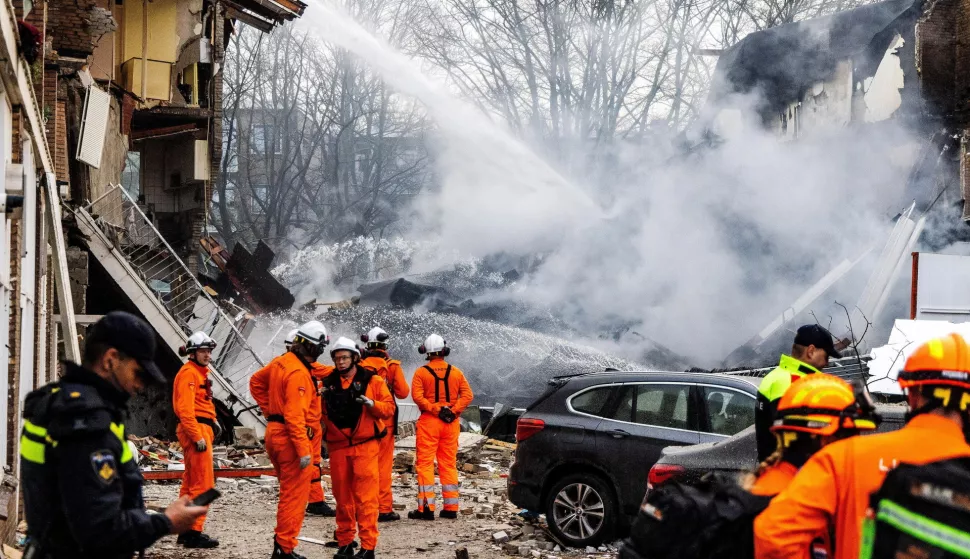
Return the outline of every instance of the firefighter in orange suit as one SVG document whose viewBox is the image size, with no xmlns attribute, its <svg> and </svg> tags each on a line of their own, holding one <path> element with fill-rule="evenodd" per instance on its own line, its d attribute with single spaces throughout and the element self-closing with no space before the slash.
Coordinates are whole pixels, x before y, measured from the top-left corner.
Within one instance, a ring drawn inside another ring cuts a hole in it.
<svg viewBox="0 0 970 559">
<path fill-rule="evenodd" d="M 328 342 L 326 328 L 319 321 L 310 321 L 299 328 L 288 352 L 277 358 L 250 378 L 250 391 L 267 419 L 265 447 L 279 479 L 280 489 L 272 559 L 302 559 L 301 555 L 294 552 L 305 515 L 314 471 L 311 467 L 313 450 L 311 440 L 315 434 L 314 426 L 307 423 L 312 401 L 318 396 L 311 374 L 313 363 L 322 353 Z"/>
<path fill-rule="evenodd" d="M 416 445 L 416 469 L 418 486 L 418 502 L 417 509 L 408 513 L 410 519 L 434 520 L 435 501 L 434 478 L 434 463 L 436 458 L 442 487 L 443 510 L 438 515 L 442 518 L 456 519 L 459 508 L 459 494 L 457 464 L 457 456 L 460 425 L 458 418 L 473 399 L 473 393 L 461 370 L 447 363 L 444 359 L 450 352 L 444 339 L 433 333 L 418 350 L 420 354 L 426 354 L 429 363 L 415 371 L 412 381 L 412 397 L 421 413 L 417 422 Z"/>
<path fill-rule="evenodd" d="M 755 548 L 758 559 L 809 558 L 813 539 L 820 533 L 834 534 L 834 559 L 856 559 L 860 553 L 862 527 L 871 494 L 881 486 L 888 471 L 903 462 L 917 465 L 970 455 L 967 437 L 970 433 L 970 345 L 957 333 L 934 339 L 915 349 L 898 376 L 899 385 L 905 390 L 911 410 L 909 421 L 901 430 L 863 437 L 854 437 L 828 445 L 807 461 L 788 486 L 755 521 Z"/>
<path fill-rule="evenodd" d="M 771 429 L 777 440 L 777 448 L 760 467 L 750 492 L 762 496 L 775 496 L 783 491 L 808 459 L 827 444 L 852 436 L 864 431 L 871 431 L 877 428 L 877 418 L 865 403 L 858 400 L 851 386 L 840 378 L 823 373 L 818 373 L 797 379 L 787 390 L 777 405 L 776 418 Z"/>
<path fill-rule="evenodd" d="M 321 397 L 314 397 L 311 402 L 310 411 L 307 418 L 307 422 L 315 432 L 311 442 L 313 453 L 313 460 L 312 464 L 315 469 L 316 476 L 311 480 L 311 486 L 306 514 L 313 516 L 334 517 L 336 513 L 325 501 L 325 496 L 322 485 L 322 443 L 323 439 Z M 334 367 L 313 362 L 311 374 L 317 393 L 320 392 L 322 379 L 331 373 Z M 299 330 L 293 329 L 286 337 L 284 341 L 285 346 L 288 351 Z"/>
<path fill-rule="evenodd" d="M 390 359 L 388 352 L 388 333 L 381 328 L 376 327 L 361 336 L 361 341 L 366 343 L 364 358 L 360 361 L 361 366 L 374 369 L 382 376 L 391 394 L 397 399 L 404 399 L 411 393 L 399 360 Z M 379 469 L 380 473 L 380 505 L 378 522 L 398 521 L 400 517 L 393 509 L 392 481 L 395 437 L 398 432 L 399 410 L 395 399 L 393 422 L 389 429 L 389 436 L 380 439 Z"/>
<path fill-rule="evenodd" d="M 394 401 L 383 379 L 376 371 L 360 366 L 360 352 L 352 340 L 341 337 L 330 348 L 335 367 L 333 372 L 323 380 L 323 416 L 325 428 L 325 438 L 330 456 L 330 468 L 334 494 L 337 504 L 337 534 L 338 549 L 334 559 L 354 558 L 361 559 L 373 559 L 378 537 L 377 521 L 379 506 L 379 439 L 389 436 L 383 422 L 394 416 Z M 359 534 L 361 550 L 353 554 L 354 538 Z"/>
<path fill-rule="evenodd" d="M 213 444 L 220 429 L 213 400 L 211 381 L 208 377 L 208 367 L 216 342 L 203 332 L 195 332 L 180 350 L 181 355 L 189 355 L 188 360 L 181 368 L 175 378 L 173 388 L 173 406 L 178 422 L 176 433 L 184 453 L 184 470 L 179 495 L 193 498 L 214 487 Z M 196 519 L 191 529 L 178 537 L 176 542 L 187 548 L 213 548 L 218 546 L 218 541 L 202 532 L 207 515 L 202 515 Z"/>
</svg>

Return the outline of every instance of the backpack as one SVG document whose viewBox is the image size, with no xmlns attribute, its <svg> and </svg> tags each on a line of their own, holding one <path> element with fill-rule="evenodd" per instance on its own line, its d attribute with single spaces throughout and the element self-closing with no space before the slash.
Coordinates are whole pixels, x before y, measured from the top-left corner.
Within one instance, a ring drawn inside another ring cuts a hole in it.
<svg viewBox="0 0 970 559">
<path fill-rule="evenodd" d="M 692 484 L 674 481 L 669 481 L 650 491 L 620 551 L 620 559 L 750 559 L 754 558 L 753 524 L 755 517 L 768 506 L 771 497 L 753 495 L 740 486 L 735 475 L 713 472 L 703 476 L 699 482 Z"/>
<path fill-rule="evenodd" d="M 871 495 L 869 511 L 864 525 L 860 559 L 885 559 L 899 557 L 931 557 L 935 559 L 970 558 L 970 457 L 939 461 L 919 466 L 903 464 L 888 473 L 880 489 Z"/>
</svg>

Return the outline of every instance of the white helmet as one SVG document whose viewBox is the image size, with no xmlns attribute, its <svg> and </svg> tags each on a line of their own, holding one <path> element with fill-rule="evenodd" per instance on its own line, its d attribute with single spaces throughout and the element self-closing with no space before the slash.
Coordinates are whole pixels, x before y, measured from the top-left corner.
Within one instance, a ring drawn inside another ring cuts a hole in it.
<svg viewBox="0 0 970 559">
<path fill-rule="evenodd" d="M 298 328 L 292 342 L 305 341 L 320 347 L 325 347 L 329 342 L 329 337 L 325 326 L 319 321 L 313 320 L 302 325 Z"/>
<path fill-rule="evenodd" d="M 369 347 L 373 347 L 386 348 L 389 337 L 386 331 L 379 327 L 374 327 L 367 333 L 360 336 L 361 341 L 367 343 Z"/>
<path fill-rule="evenodd" d="M 284 344 L 287 349 L 291 346 L 295 339 L 299 331 L 298 329 L 293 329 L 288 333 L 284 339 Z"/>
<path fill-rule="evenodd" d="M 419 354 L 427 354 L 431 355 L 435 354 L 439 354 L 446 357 L 450 352 L 450 348 L 448 348 L 445 340 L 439 334 L 431 334 L 426 339 L 424 343 L 418 349 Z"/>
<path fill-rule="evenodd" d="M 360 356 L 360 352 L 357 346 L 353 341 L 346 337 L 339 337 L 331 347 L 330 352 L 332 358 L 337 351 L 346 350 L 351 352 L 359 358 Z"/>
<path fill-rule="evenodd" d="M 216 341 L 203 332 L 199 331 L 192 334 L 188 339 L 185 345 L 180 348 L 180 354 L 185 355 L 201 349 L 214 349 L 217 345 Z"/>
</svg>

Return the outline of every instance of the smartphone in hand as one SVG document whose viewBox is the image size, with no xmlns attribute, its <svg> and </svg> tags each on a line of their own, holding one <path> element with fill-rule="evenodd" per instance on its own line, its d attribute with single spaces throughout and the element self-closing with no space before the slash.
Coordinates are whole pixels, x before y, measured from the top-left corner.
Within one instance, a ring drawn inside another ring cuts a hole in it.
<svg viewBox="0 0 970 559">
<path fill-rule="evenodd" d="M 212 488 L 195 497 L 191 502 L 192 505 L 199 506 L 206 506 L 221 496 L 221 494 L 216 488 Z"/>
</svg>

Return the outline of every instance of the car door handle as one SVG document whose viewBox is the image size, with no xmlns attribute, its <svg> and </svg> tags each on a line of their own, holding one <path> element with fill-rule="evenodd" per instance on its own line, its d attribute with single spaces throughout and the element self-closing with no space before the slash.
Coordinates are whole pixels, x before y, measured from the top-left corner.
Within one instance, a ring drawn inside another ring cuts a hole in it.
<svg viewBox="0 0 970 559">
<path fill-rule="evenodd" d="M 630 433 L 620 429 L 614 429 L 608 432 L 613 438 L 618 439 L 624 438 L 630 435 Z"/>
</svg>

